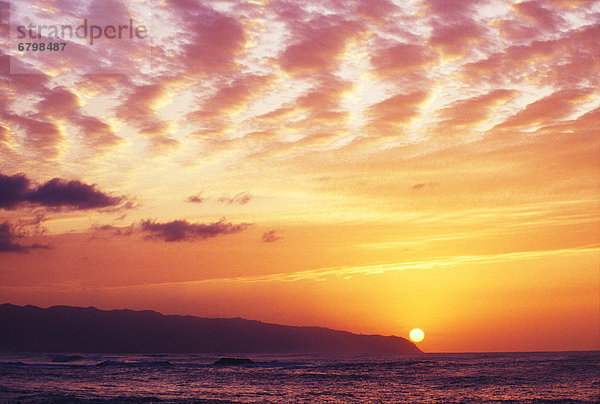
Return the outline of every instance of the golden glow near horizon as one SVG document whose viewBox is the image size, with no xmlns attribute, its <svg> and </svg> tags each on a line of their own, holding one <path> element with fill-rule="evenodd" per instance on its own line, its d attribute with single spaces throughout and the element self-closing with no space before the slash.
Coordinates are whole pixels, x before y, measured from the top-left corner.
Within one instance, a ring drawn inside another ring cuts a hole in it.
<svg viewBox="0 0 600 404">
<path fill-rule="evenodd" d="M 423 331 L 421 329 L 415 328 L 416 329 L 412 329 L 409 334 L 410 340 L 414 342 L 420 342 L 424 339 L 425 335 Z"/>
<path fill-rule="evenodd" d="M 599 0 L 581 0 L 577 8 L 560 1 L 503 1 L 480 2 L 356 0 L 341 8 L 335 1 L 310 1 L 300 4 L 259 1 L 231 3 L 166 0 L 153 6 L 148 43 L 104 40 L 101 46 L 70 46 L 70 52 L 36 55 L 0 47 L 0 302 L 48 306 L 56 304 L 157 310 L 165 313 L 221 317 L 241 317 L 293 325 L 316 325 L 364 333 L 404 335 L 409 324 L 418 324 L 429 333 L 419 346 L 425 351 L 600 350 L 600 151 Z M 13 2 L 10 17 L 14 26 L 28 22 L 105 24 L 112 20 L 98 0 L 85 0 L 88 15 L 77 16 L 53 3 L 51 17 L 28 1 Z M 123 16 L 148 15 L 147 3 L 113 0 L 110 9 Z M 94 74 L 100 65 L 126 69 L 129 74 Z"/>
</svg>

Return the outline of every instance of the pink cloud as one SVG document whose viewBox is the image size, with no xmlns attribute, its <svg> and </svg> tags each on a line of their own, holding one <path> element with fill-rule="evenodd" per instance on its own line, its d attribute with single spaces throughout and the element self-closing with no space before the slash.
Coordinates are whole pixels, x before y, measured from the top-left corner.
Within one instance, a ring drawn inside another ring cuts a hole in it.
<svg viewBox="0 0 600 404">
<path fill-rule="evenodd" d="M 297 29 L 300 39 L 287 47 L 279 58 L 279 64 L 284 71 L 295 73 L 324 73 L 336 69 L 341 55 L 349 41 L 356 37 L 363 31 L 363 26 L 357 22 L 331 17 L 319 17 Z"/>
<path fill-rule="evenodd" d="M 219 118 L 228 114 L 231 110 L 240 108 L 247 104 L 252 98 L 256 97 L 269 86 L 273 78 L 272 76 L 250 75 L 246 75 L 236 79 L 229 85 L 221 87 L 218 91 L 204 102 L 201 109 L 189 115 L 193 118 Z"/>
<path fill-rule="evenodd" d="M 80 115 L 73 118 L 73 122 L 79 126 L 87 143 L 95 148 L 115 145 L 123 139 L 115 135 L 111 127 L 100 119 L 93 117 Z"/>
<path fill-rule="evenodd" d="M 37 151 L 41 156 L 50 158 L 55 157 L 58 153 L 58 147 L 63 139 L 63 135 L 57 125 L 51 122 L 24 117 L 16 115 L 12 115 L 6 118 L 10 122 L 14 124 L 22 130 L 24 134 L 22 141 L 25 146 Z"/>
<path fill-rule="evenodd" d="M 56 118 L 68 116 L 79 110 L 80 104 L 79 99 L 76 95 L 66 88 L 62 87 L 57 87 L 45 93 L 45 97 L 39 102 L 36 107 L 39 115 L 44 116 L 47 118 Z"/>
<path fill-rule="evenodd" d="M 507 101 L 516 94 L 516 90 L 497 89 L 499 90 L 493 90 L 485 94 L 454 102 L 450 105 L 440 110 L 439 114 L 441 118 L 440 127 L 447 129 L 475 125 L 488 118 L 494 106 L 503 103 Z"/>
<path fill-rule="evenodd" d="M 527 105 L 526 107 L 495 127 L 497 129 L 509 129 L 524 128 L 534 125 L 547 125 L 559 119 L 567 117 L 574 112 L 576 106 L 589 98 L 593 91 L 592 89 L 568 89 L 558 91 L 548 96 Z"/>
<path fill-rule="evenodd" d="M 37 92 L 44 90 L 49 83 L 50 77 L 38 70 L 24 64 L 17 58 L 13 57 L 12 59 L 0 50 L 0 76 L 3 80 L 0 83 L 0 87 L 6 92 L 16 92 L 20 93 Z M 14 70 L 17 71 L 26 73 L 28 74 L 15 74 L 11 73 L 11 63 Z"/>
<path fill-rule="evenodd" d="M 544 7 L 552 4 L 548 2 L 541 2 L 537 0 L 514 3 L 510 6 L 513 12 L 505 19 L 494 21 L 494 24 L 499 30 L 500 35 L 510 38 L 513 42 L 518 41 L 528 41 L 546 34 L 554 34 L 559 32 L 565 25 L 565 21 L 560 15 L 560 11 Z"/>
<path fill-rule="evenodd" d="M 395 4 L 388 0 L 359 0 L 356 9 L 355 13 L 372 21 L 377 22 L 382 21 L 392 13 L 398 9 Z"/>
<path fill-rule="evenodd" d="M 8 141 L 8 137 L 9 129 L 3 126 L 0 126 L 0 143 L 4 143 L 4 142 Z"/>
<path fill-rule="evenodd" d="M 417 91 L 407 94 L 397 94 L 371 106 L 367 112 L 370 120 L 364 127 L 382 139 L 387 136 L 395 137 L 403 135 L 403 127 L 416 117 L 419 113 L 419 108 L 427 98 L 428 94 L 424 91 Z"/>
<path fill-rule="evenodd" d="M 561 38 L 550 40 L 542 40 L 534 41 L 526 45 L 519 45 L 511 46 L 500 52 L 494 53 L 479 61 L 466 64 L 463 69 L 464 78 L 472 82 L 491 82 L 495 84 L 517 82 L 526 78 L 531 82 L 536 82 L 541 85 L 550 85 L 573 86 L 590 79 L 593 83 L 598 82 L 597 68 L 600 49 L 597 45 L 597 39 L 600 34 L 600 24 L 578 28 L 564 34 Z"/>
<path fill-rule="evenodd" d="M 425 46 L 413 44 L 398 44 L 393 46 L 382 49 L 375 53 L 371 57 L 371 63 L 377 73 L 385 75 L 396 73 L 420 72 L 430 64 L 436 58 L 430 54 Z"/>
<path fill-rule="evenodd" d="M 486 30 L 484 26 L 475 22 L 475 4 L 480 5 L 480 3 L 458 0 L 425 0 L 424 7 L 431 19 L 432 32 L 428 42 L 435 49 L 444 55 L 451 56 L 464 56 L 470 53 L 481 43 L 485 41 Z"/>
<path fill-rule="evenodd" d="M 537 0 L 533 0 L 531 1 L 526 1 L 515 4 L 511 6 L 518 14 L 530 20 L 533 25 L 549 31 L 556 31 L 564 22 L 563 18 L 555 12 L 544 7 L 544 3 Z"/>
<path fill-rule="evenodd" d="M 165 10 L 175 14 L 176 18 L 185 28 L 184 32 L 186 41 L 181 47 L 182 51 L 178 56 L 180 63 L 186 67 L 189 73 L 222 73 L 236 70 L 235 58 L 243 52 L 246 41 L 246 35 L 242 24 L 234 17 L 216 11 L 208 7 L 194 2 L 183 0 L 169 0 L 169 7 Z"/>
<path fill-rule="evenodd" d="M 427 99 L 427 93 L 422 91 L 405 94 L 398 94 L 388 98 L 385 100 L 373 105 L 369 111 L 370 115 L 374 118 L 376 122 L 405 123 L 417 115 L 419 106 Z"/>
<path fill-rule="evenodd" d="M 36 106 L 37 111 L 36 116 L 49 121 L 59 118 L 66 119 L 73 124 L 79 127 L 88 145 L 96 147 L 112 146 L 122 139 L 114 134 L 110 126 L 98 118 L 87 116 L 80 111 L 80 102 L 78 97 L 68 89 L 64 87 L 58 87 L 44 92 L 44 97 Z"/>
<path fill-rule="evenodd" d="M 451 56 L 463 56 L 471 52 L 477 45 L 485 40 L 485 29 L 481 26 L 469 20 L 459 24 L 445 25 L 435 25 L 431 36 L 428 43 L 434 48 L 438 50 L 443 54 Z"/>
<path fill-rule="evenodd" d="M 444 21 L 450 21 L 454 23 L 469 17 L 469 16 L 474 5 L 472 2 L 466 2 L 462 0 L 427 0 L 423 3 L 430 14 Z"/>
<path fill-rule="evenodd" d="M 305 94 L 301 96 L 296 100 L 296 104 L 298 107 L 313 110 L 318 110 L 322 111 L 338 107 L 344 92 L 345 92 L 351 89 L 353 85 L 351 82 L 345 81 L 333 75 L 321 75 L 319 83 Z"/>
</svg>

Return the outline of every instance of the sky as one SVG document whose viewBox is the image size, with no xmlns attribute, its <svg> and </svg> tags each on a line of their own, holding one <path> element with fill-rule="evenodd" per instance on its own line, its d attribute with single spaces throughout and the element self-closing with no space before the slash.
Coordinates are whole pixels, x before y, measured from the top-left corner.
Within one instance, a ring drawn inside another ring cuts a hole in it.
<svg viewBox="0 0 600 404">
<path fill-rule="evenodd" d="M 426 352 L 600 350 L 600 1 L 575 0 L 515 1 L 286 0 L 212 1 L 178 0 L 53 0 L 0 2 L 0 11 L 0 301 L 15 304 L 93 306 L 103 309 L 125 308 L 210 317 L 237 317 L 290 325 L 313 325 L 364 333 L 407 337 L 411 328 L 422 328 L 426 338 L 417 345 Z M 26 43 L 66 43 L 62 51 L 19 50 Z M 79 37 L 50 28 L 88 24 Z M 120 39 L 111 36 L 119 24 L 128 25 Z M 103 33 L 92 39 L 92 24 Z"/>
</svg>

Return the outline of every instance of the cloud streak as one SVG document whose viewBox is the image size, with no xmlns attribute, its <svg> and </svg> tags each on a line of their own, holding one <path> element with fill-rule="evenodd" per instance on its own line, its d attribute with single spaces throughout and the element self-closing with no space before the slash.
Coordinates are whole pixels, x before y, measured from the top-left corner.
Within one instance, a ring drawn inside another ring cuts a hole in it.
<svg viewBox="0 0 600 404">
<path fill-rule="evenodd" d="M 330 267 L 287 273 L 279 273 L 260 275 L 216 278 L 205 279 L 196 281 L 169 282 L 135 285 L 100 289 L 126 289 L 149 288 L 172 286 L 192 286 L 210 283 L 253 283 L 276 282 L 321 281 L 331 279 L 347 278 L 353 276 L 362 276 L 377 275 L 390 272 L 413 270 L 425 270 L 449 268 L 459 265 L 472 264 L 479 264 L 484 265 L 498 263 L 518 262 L 556 257 L 574 257 L 600 253 L 600 244 L 572 248 L 551 250 L 523 251 L 495 254 L 448 256 L 427 260 L 423 260 L 371 265 Z"/>
<path fill-rule="evenodd" d="M 236 194 L 232 197 L 228 197 L 224 196 L 219 198 L 219 202 L 230 205 L 232 204 L 243 205 L 247 204 L 252 198 L 252 196 L 248 193 L 244 192 Z"/>
</svg>

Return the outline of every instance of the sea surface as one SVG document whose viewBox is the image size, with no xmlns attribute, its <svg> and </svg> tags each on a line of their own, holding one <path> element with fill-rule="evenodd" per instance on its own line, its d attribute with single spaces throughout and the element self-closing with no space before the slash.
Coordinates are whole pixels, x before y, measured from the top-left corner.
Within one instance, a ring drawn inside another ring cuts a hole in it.
<svg viewBox="0 0 600 404">
<path fill-rule="evenodd" d="M 216 359 L 233 355 L 207 354 L 121 355 L 93 354 L 0 354 L 0 403 L 125 402 L 272 403 L 293 402 L 319 403 L 454 402 L 577 402 L 600 403 L 600 351 L 588 352 L 432 354 L 412 355 L 278 355 L 238 354 L 234 356 L 252 359 L 255 364 L 227 366 L 213 364 Z"/>
</svg>

